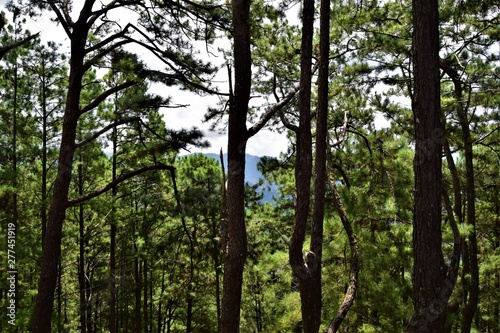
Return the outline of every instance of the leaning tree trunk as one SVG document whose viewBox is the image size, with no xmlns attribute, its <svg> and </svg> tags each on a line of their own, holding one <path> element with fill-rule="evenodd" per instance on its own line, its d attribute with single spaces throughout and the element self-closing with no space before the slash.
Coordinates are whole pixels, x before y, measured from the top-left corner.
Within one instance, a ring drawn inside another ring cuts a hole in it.
<svg viewBox="0 0 500 333">
<path fill-rule="evenodd" d="M 42 253 L 41 266 L 41 273 L 38 286 L 38 292 L 32 328 L 33 333 L 51 333 L 51 318 L 57 279 L 58 263 L 61 253 L 62 227 L 66 212 L 68 197 L 69 187 L 71 180 L 75 147 L 76 129 L 79 116 L 79 105 L 81 86 L 81 74 L 74 71 L 70 75 L 69 85 L 66 108 L 64 117 L 58 162 L 58 168 L 56 178 L 54 184 L 53 194 L 49 210 L 46 233 L 46 239 Z M 73 58 L 71 62 L 76 62 Z"/>
</svg>

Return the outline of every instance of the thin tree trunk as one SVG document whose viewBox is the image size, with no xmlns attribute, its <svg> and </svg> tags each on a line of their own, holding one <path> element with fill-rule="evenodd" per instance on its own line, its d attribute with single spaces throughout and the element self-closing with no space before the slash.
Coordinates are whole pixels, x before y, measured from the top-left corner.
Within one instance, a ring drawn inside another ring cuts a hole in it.
<svg viewBox="0 0 500 333">
<path fill-rule="evenodd" d="M 143 331 L 145 333 L 149 332 L 148 327 L 149 323 L 148 312 L 148 272 L 149 268 L 148 261 L 149 260 L 145 259 L 143 261 L 143 316 L 144 320 Z"/>
<path fill-rule="evenodd" d="M 116 233 L 117 225 L 116 208 L 117 186 L 112 187 L 112 197 L 113 203 L 110 227 L 110 270 L 109 281 L 110 297 L 109 304 L 110 307 L 108 327 L 109 326 L 110 333 L 117 333 L 116 300 L 117 289 L 116 286 Z M 114 126 L 112 134 L 112 181 L 115 181 L 117 177 L 117 128 Z M 117 119 L 117 105 L 115 104 L 115 122 Z M 117 99 L 115 94 L 115 102 Z"/>
<path fill-rule="evenodd" d="M 18 199 L 18 158 L 17 153 L 18 149 L 17 128 L 19 106 L 18 105 L 19 77 L 17 61 L 17 53 L 16 55 L 14 67 L 14 77 L 13 108 L 12 131 L 12 173 L 13 171 L 12 186 L 13 190 L 12 195 L 12 217 L 11 222 L 14 226 L 14 235 L 17 235 L 18 231 L 19 214 Z M 14 282 L 15 290 L 18 291 L 19 289 L 19 280 L 17 277 Z M 16 308 L 20 307 L 19 306 L 19 297 L 14 298 Z M 17 28 L 15 28 L 16 34 L 17 38 Z"/>
<path fill-rule="evenodd" d="M 63 327 L 62 318 L 63 318 L 62 311 L 62 265 L 61 260 L 59 260 L 58 267 L 58 276 L 57 297 L 57 325 L 58 331 L 62 331 Z M 64 310 L 66 316 L 66 306 Z"/>
<path fill-rule="evenodd" d="M 456 111 L 462 131 L 462 138 L 464 147 L 466 179 L 465 189 L 466 195 L 466 222 L 471 227 L 471 231 L 468 236 L 467 241 L 468 246 L 464 246 L 463 256 L 468 260 L 470 279 L 462 279 L 467 285 L 464 291 L 464 304 L 462 316 L 462 333 L 466 333 L 470 332 L 472 325 L 472 321 L 478 305 L 479 299 L 479 270 L 477 257 L 478 253 L 476 229 L 475 198 L 475 183 L 473 159 L 473 145 L 467 111 L 467 106 L 463 99 L 463 84 L 460 79 L 459 73 L 451 66 L 441 61 L 440 66 L 451 79 L 454 85 L 454 93 L 456 101 Z"/>
<path fill-rule="evenodd" d="M 78 218 L 79 232 L 78 243 L 79 247 L 78 266 L 78 276 L 80 311 L 80 329 L 82 333 L 87 333 L 87 306 L 86 289 L 85 254 L 85 246 L 84 217 L 84 207 L 82 203 L 78 207 Z M 78 171 L 78 191 L 79 195 L 83 195 L 83 158 L 80 154 L 79 160 Z"/>
<path fill-rule="evenodd" d="M 333 175 L 330 170 L 329 183 L 329 187 L 332 194 L 333 202 L 348 237 L 351 254 L 350 264 L 349 285 L 345 294 L 344 299 L 335 316 L 328 327 L 328 333 L 334 333 L 339 330 L 340 326 L 354 302 L 357 290 L 358 280 L 358 274 L 360 269 L 359 250 L 356 236 L 353 230 L 347 214 L 345 210 L 339 194 L 336 187 Z"/>
<path fill-rule="evenodd" d="M 135 304 L 134 313 L 135 321 L 134 319 L 135 325 L 135 332 L 141 332 L 142 328 L 141 305 L 141 295 L 142 287 L 141 278 L 142 280 L 140 261 L 138 255 L 137 244 L 134 244 L 136 251 L 136 258 L 134 259 L 135 289 Z"/>
<path fill-rule="evenodd" d="M 150 332 L 153 333 L 154 331 L 154 310 L 153 301 L 154 287 L 153 272 L 155 271 L 152 267 L 149 271 L 149 318 Z"/>
<path fill-rule="evenodd" d="M 221 191 L 220 223 L 220 230 L 221 244 L 222 248 L 221 249 L 215 241 L 213 252 L 214 268 L 216 276 L 216 301 L 217 309 L 218 329 L 218 333 L 222 333 L 222 323 L 221 316 L 222 312 L 221 305 L 220 276 L 221 268 L 220 269 L 221 261 L 220 255 L 226 251 L 228 242 L 228 226 L 227 199 L 226 174 L 223 153 L 221 148 L 219 156 L 221 167 L 222 178 Z M 214 220 L 212 232 L 214 241 L 217 235 L 216 224 Z"/>
<path fill-rule="evenodd" d="M 48 176 L 47 157 L 48 151 L 47 147 L 48 133 L 48 128 L 47 120 L 49 115 L 47 109 L 47 96 L 46 98 L 47 91 L 45 73 L 45 63 L 46 62 L 42 61 L 42 85 L 41 89 L 42 99 L 41 105 L 42 109 L 42 149 L 41 153 L 42 167 L 41 202 L 42 202 L 40 210 L 41 222 L 42 251 L 45 243 L 45 238 L 47 222 L 47 202 L 48 198 L 47 181 Z"/>
<path fill-rule="evenodd" d="M 162 268 L 161 286 L 160 299 L 159 305 L 158 303 L 157 320 L 157 333 L 161 333 L 162 332 L 163 312 L 163 302 L 161 301 L 163 298 L 164 293 L 166 288 L 165 279 L 165 272 Z"/>
<path fill-rule="evenodd" d="M 87 263 L 84 271 L 85 273 L 85 280 L 86 302 L 86 318 L 87 332 L 90 333 L 94 332 L 94 327 L 97 320 L 96 318 L 92 316 L 93 314 L 92 292 L 93 292 L 91 282 L 90 272 L 90 268 Z M 97 306 L 99 299 L 99 294 L 97 294 L 95 302 Z M 88 242 L 86 242 L 86 247 L 88 246 Z M 97 314 L 97 307 L 96 311 Z"/>
</svg>

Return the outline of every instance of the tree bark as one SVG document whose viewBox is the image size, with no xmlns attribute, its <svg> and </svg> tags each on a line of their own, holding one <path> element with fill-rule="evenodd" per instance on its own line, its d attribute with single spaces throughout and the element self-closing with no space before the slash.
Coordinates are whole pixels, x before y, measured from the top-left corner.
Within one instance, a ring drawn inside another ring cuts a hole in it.
<svg viewBox="0 0 500 333">
<path fill-rule="evenodd" d="M 62 226 L 65 218 L 74 156 L 77 125 L 80 114 L 80 93 L 82 89 L 82 80 L 84 72 L 83 66 L 86 38 L 88 31 L 88 26 L 83 22 L 79 21 L 75 23 L 71 41 L 71 48 L 70 71 L 66 101 L 66 108 L 63 119 L 62 132 L 59 152 L 57 173 L 54 184 L 53 194 L 48 215 L 45 246 L 42 253 L 41 266 L 41 272 L 38 287 L 38 292 L 32 328 L 32 333 L 49 333 L 51 329 L 51 317 L 54 300 L 54 295 L 57 279 L 57 265 L 61 254 Z M 83 8 L 90 12 L 91 8 Z"/>
<path fill-rule="evenodd" d="M 69 187 L 71 180 L 71 173 L 73 161 L 76 127 L 78 116 L 74 109 L 72 111 L 70 105 L 74 104 L 75 96 L 69 96 L 79 94 L 79 90 L 74 93 L 74 90 L 70 89 L 68 95 L 68 104 L 63 123 L 63 131 L 61 140 L 59 157 L 58 162 L 58 170 L 54 185 L 53 195 L 49 211 L 46 234 L 46 240 L 42 255 L 41 272 L 38 288 L 38 293 L 32 333 L 47 333 L 51 331 L 50 324 L 50 320 L 53 306 L 54 294 L 57 278 L 57 263 L 61 253 L 62 224 L 65 218 Z"/>
<path fill-rule="evenodd" d="M 234 95 L 230 97 L 230 110 L 228 128 L 228 173 L 227 196 L 227 210 L 228 216 L 227 227 L 227 242 L 224 251 L 224 264 L 223 287 L 221 321 L 221 333 L 234 333 L 239 332 L 239 326 L 243 271 L 247 255 L 247 241 L 244 205 L 244 188 L 246 144 L 248 140 L 246 122 L 250 95 L 251 77 L 250 27 L 249 22 L 250 0 L 232 0 L 233 24 L 235 86 Z"/>
<path fill-rule="evenodd" d="M 87 333 L 87 327 L 89 313 L 87 313 L 87 296 L 86 289 L 85 245 L 84 216 L 84 207 L 82 203 L 78 207 L 78 214 L 79 232 L 78 243 L 79 247 L 78 266 L 78 280 L 80 304 L 80 329 L 82 333 Z M 80 164 L 78 166 L 78 192 L 81 196 L 83 193 L 83 158 L 80 154 L 79 159 Z"/>
<path fill-rule="evenodd" d="M 304 0 L 302 17 L 303 21 L 301 49 L 301 70 L 299 100 L 299 124 L 296 134 L 297 145 L 295 169 L 296 202 L 293 234 L 290 241 L 289 254 L 289 261 L 294 275 L 298 278 L 301 302 L 303 332 L 310 333 L 317 333 L 319 326 L 316 305 L 316 295 L 311 292 L 316 286 L 308 287 L 312 280 L 311 272 L 319 269 L 315 252 L 307 252 L 304 259 L 302 252 L 309 216 L 310 203 L 312 167 L 311 109 L 312 47 L 314 15 L 314 0 Z"/>
<path fill-rule="evenodd" d="M 135 328 L 134 328 L 136 332 L 142 332 L 142 321 L 141 310 L 142 306 L 141 302 L 142 290 L 142 270 L 138 246 L 136 242 L 134 242 L 135 255 L 134 262 L 134 271 L 135 283 L 134 294 L 135 298 L 134 315 L 134 320 Z"/>
<path fill-rule="evenodd" d="M 445 322 L 447 303 L 453 286 L 445 284 L 446 276 L 446 267 L 442 253 L 441 208 L 442 181 L 441 156 L 443 129 L 441 122 L 440 105 L 439 50 L 438 9 L 438 0 L 413 0 L 413 21 L 414 30 L 413 34 L 414 90 L 413 106 L 415 129 L 415 151 L 414 168 L 415 180 L 413 238 L 414 263 L 413 276 L 414 300 L 414 314 L 407 328 L 408 333 L 418 332 L 435 333 L 443 331 Z"/>
<path fill-rule="evenodd" d="M 321 0 L 320 25 L 320 50 L 318 80 L 318 100 L 316 116 L 315 160 L 314 197 L 313 208 L 311 220 L 311 240 L 309 253 L 315 254 L 311 259 L 313 262 L 311 268 L 311 262 L 307 262 L 310 274 L 310 278 L 301 284 L 302 310 L 303 318 L 309 318 L 310 322 L 303 320 L 304 328 L 306 332 L 318 332 L 321 323 L 322 303 L 322 261 L 323 229 L 325 206 L 325 196 L 327 180 L 326 164 L 327 156 L 328 108 L 329 82 L 329 59 L 330 37 L 330 0 Z M 312 78 L 312 69 L 310 74 Z M 308 68 L 312 68 L 310 64 Z"/>
</svg>

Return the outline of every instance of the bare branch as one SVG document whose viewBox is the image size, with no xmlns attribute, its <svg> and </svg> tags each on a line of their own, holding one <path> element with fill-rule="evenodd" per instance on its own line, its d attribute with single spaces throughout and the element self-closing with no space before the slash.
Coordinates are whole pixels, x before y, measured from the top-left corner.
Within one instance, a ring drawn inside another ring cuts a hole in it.
<svg viewBox="0 0 500 333">
<path fill-rule="evenodd" d="M 97 190 L 74 199 L 68 201 L 65 207 L 70 207 L 84 202 L 88 200 L 96 197 L 110 190 L 124 181 L 148 171 L 157 170 L 168 170 L 171 172 L 176 169 L 174 167 L 162 164 L 158 164 L 156 165 L 144 167 L 134 171 L 124 174 L 117 178 L 113 181 L 109 183 L 105 186 Z"/>
<path fill-rule="evenodd" d="M 73 24 L 73 23 L 70 16 L 67 11 L 67 7 L 64 8 L 64 16 L 61 12 L 54 1 L 55 0 L 48 0 L 48 3 L 52 9 L 55 13 L 58 19 L 58 21 L 62 26 L 66 33 L 69 38 L 71 39 L 72 35 L 71 28 Z M 64 0 L 64 6 L 68 6 L 68 2 Z"/>
<path fill-rule="evenodd" d="M 93 141 L 103 134 L 110 130 L 111 129 L 116 127 L 120 125 L 136 121 L 141 121 L 140 117 L 132 117 L 124 119 L 123 119 L 110 124 L 100 130 L 92 135 L 92 136 L 84 140 L 77 143 L 76 142 L 75 148 L 77 149 Z"/>
<path fill-rule="evenodd" d="M 136 84 L 138 82 L 134 81 L 127 81 L 127 82 L 109 89 L 97 97 L 90 103 L 85 107 L 81 109 L 80 113 L 83 114 L 95 108 L 108 97 L 115 93 L 130 87 Z"/>
<path fill-rule="evenodd" d="M 128 31 L 128 28 L 132 25 L 128 24 L 121 30 L 121 31 L 113 35 L 112 35 L 96 44 L 86 49 L 86 53 L 88 53 L 101 49 L 106 45 L 119 38 L 121 38 L 125 36 L 125 35 Z M 126 41 L 126 43 L 122 41 L 120 44 L 121 46 L 127 43 L 131 43 L 131 41 Z M 112 49 L 113 49 L 117 48 L 113 46 Z M 102 57 L 102 54 L 98 55 Z"/>
<path fill-rule="evenodd" d="M 290 102 L 300 89 L 300 83 L 297 83 L 289 92 L 285 97 L 278 102 L 271 106 L 267 108 L 264 114 L 260 118 L 252 127 L 248 129 L 247 134 L 248 138 L 249 138 L 258 133 L 267 123 L 272 117 L 274 115 L 278 112 Z"/>
<path fill-rule="evenodd" d="M 286 106 L 301 89 L 300 82 L 293 86 L 286 96 L 273 105 L 268 107 L 264 113 L 260 118 L 253 126 L 248 129 L 247 133 L 247 137 L 250 138 L 261 130 L 274 115 Z M 280 117 L 285 127 L 286 127 L 296 132 L 298 128 L 288 122 L 284 121 L 283 115 L 280 115 Z M 312 69 L 312 75 L 316 72 L 319 66 L 319 60 L 314 65 Z M 279 100 L 275 92 L 274 92 L 276 100 Z"/>
<path fill-rule="evenodd" d="M 39 33 L 36 33 L 36 34 L 29 36 L 19 41 L 12 44 L 6 46 L 0 47 L 0 60 L 4 57 L 6 53 L 16 48 L 29 42 L 37 37 L 38 37 Z"/>
</svg>

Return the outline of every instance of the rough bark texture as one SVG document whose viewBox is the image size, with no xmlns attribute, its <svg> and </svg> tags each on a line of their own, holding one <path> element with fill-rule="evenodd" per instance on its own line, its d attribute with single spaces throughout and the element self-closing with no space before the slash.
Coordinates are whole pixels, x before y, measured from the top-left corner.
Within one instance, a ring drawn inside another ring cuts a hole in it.
<svg viewBox="0 0 500 333">
<path fill-rule="evenodd" d="M 416 147 L 414 163 L 415 185 L 414 221 L 413 230 L 414 269 L 413 274 L 414 302 L 414 313 L 406 332 L 422 332 L 430 333 L 443 331 L 450 286 L 445 285 L 446 269 L 441 247 L 442 240 L 441 223 L 441 197 L 442 189 L 441 152 L 443 131 L 440 119 L 440 92 L 439 59 L 438 4 L 437 0 L 413 0 L 414 31 L 413 40 L 414 74 L 415 83 L 413 105 Z"/>
<path fill-rule="evenodd" d="M 227 197 L 227 210 L 228 216 L 227 243 L 225 248 L 221 323 L 220 328 L 222 333 L 234 333 L 239 332 L 239 327 L 242 281 L 243 270 L 247 255 L 247 241 L 244 206 L 244 195 L 245 159 L 247 136 L 246 120 L 250 95 L 251 79 L 251 63 L 249 18 L 250 0 L 232 0 L 233 24 L 235 88 L 234 86 L 234 95 L 230 97 L 230 110 L 228 128 L 228 174 Z"/>
<path fill-rule="evenodd" d="M 320 54 L 318 78 L 318 100 L 316 118 L 315 158 L 314 199 L 311 226 L 311 234 L 310 253 L 314 254 L 313 261 L 314 269 L 310 269 L 310 281 L 306 282 L 301 289 L 304 300 L 307 304 L 302 303 L 303 309 L 305 304 L 311 323 L 304 323 L 304 327 L 308 327 L 310 332 L 318 332 L 321 323 L 322 303 L 322 290 L 321 286 L 322 276 L 322 260 L 323 228 L 325 208 L 325 197 L 327 178 L 326 168 L 327 152 L 327 146 L 329 75 L 330 19 L 330 0 L 321 0 L 320 25 Z"/>
<path fill-rule="evenodd" d="M 295 211 L 295 223 L 289 250 L 289 261 L 294 274 L 299 280 L 302 314 L 302 321 L 304 332 L 317 332 L 319 325 L 317 318 L 317 309 L 310 305 L 316 302 L 309 286 L 312 280 L 311 271 L 317 269 L 316 253 L 308 252 L 303 259 L 302 252 L 309 215 L 310 202 L 312 166 L 311 112 L 310 107 L 311 98 L 312 52 L 312 46 L 314 15 L 314 0 L 304 0 L 302 20 L 303 18 L 301 53 L 301 73 L 299 99 L 299 126 L 297 132 L 297 146 L 295 172 L 296 193 L 297 197 Z"/>
<path fill-rule="evenodd" d="M 32 333 L 47 333 L 51 331 L 51 317 L 54 299 L 54 292 L 56 287 L 58 267 L 58 261 L 61 254 L 62 227 L 65 217 L 68 200 L 68 194 L 71 177 L 75 147 L 76 131 L 78 121 L 80 114 L 80 94 L 82 87 L 82 81 L 83 73 L 82 69 L 85 38 L 87 31 L 86 27 L 80 27 L 80 31 L 75 24 L 75 31 L 71 43 L 70 73 L 66 103 L 58 161 L 58 168 L 53 191 L 53 195 L 50 206 L 47 224 L 46 237 L 41 260 L 41 273 L 38 288 L 38 293 L 32 328 Z"/>
</svg>

